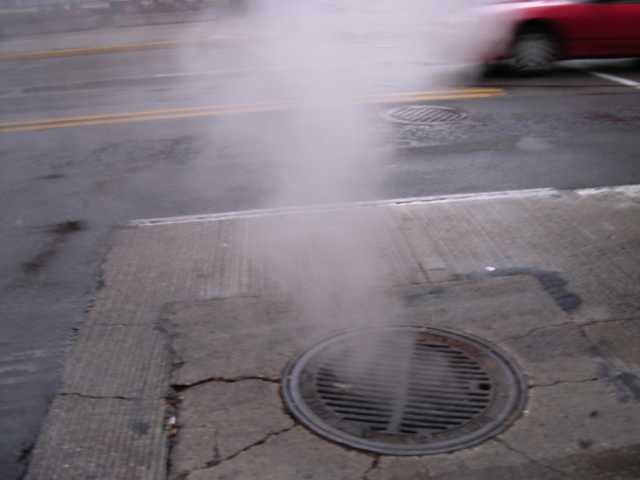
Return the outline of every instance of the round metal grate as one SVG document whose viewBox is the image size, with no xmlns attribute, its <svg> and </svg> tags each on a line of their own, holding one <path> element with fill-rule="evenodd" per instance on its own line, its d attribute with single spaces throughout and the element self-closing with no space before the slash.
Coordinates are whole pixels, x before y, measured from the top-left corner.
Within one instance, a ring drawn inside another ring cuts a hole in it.
<svg viewBox="0 0 640 480">
<path fill-rule="evenodd" d="M 284 373 L 283 394 L 286 403 L 294 416 L 313 431 L 331 440 L 356 448 L 391 455 L 422 455 L 448 452 L 476 445 L 502 431 L 519 416 L 526 402 L 526 382 L 516 365 L 496 347 L 480 339 L 442 329 L 407 326 L 390 326 L 350 331 L 325 340 L 302 354 L 289 365 Z"/>
<path fill-rule="evenodd" d="M 388 120 L 395 123 L 419 125 L 436 125 L 456 122 L 465 118 L 465 114 L 459 110 L 447 107 L 423 105 L 407 105 L 394 108 L 385 113 L 384 117 Z"/>
</svg>

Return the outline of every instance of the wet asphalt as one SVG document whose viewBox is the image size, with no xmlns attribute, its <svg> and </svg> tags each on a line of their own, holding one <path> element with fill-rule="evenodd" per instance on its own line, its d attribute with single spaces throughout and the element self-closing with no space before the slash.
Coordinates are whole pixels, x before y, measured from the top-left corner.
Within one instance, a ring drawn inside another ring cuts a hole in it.
<svg viewBox="0 0 640 480">
<path fill-rule="evenodd" d="M 259 144 L 247 144 L 230 133 L 249 128 L 267 130 L 276 113 L 253 113 L 232 116 L 173 119 L 0 134 L 0 264 L 3 274 L 0 280 L 0 467 L 2 479 L 13 480 L 21 476 L 61 374 L 62 365 L 100 282 L 100 266 L 109 248 L 110 233 L 134 219 L 263 208 L 278 190 L 278 181 Z M 565 189 L 640 183 L 640 90 L 591 74 L 593 70 L 640 82 L 640 64 L 632 60 L 563 66 L 542 77 L 522 78 L 500 68 L 464 84 L 504 89 L 504 96 L 469 100 L 445 100 L 434 103 L 458 109 L 466 118 L 454 124 L 435 127 L 397 126 L 384 139 L 385 161 L 372 164 L 378 184 L 374 194 L 355 193 L 349 201 L 551 187 Z M 251 102 L 266 98 L 270 91 L 242 85 L 253 60 L 223 49 L 182 52 L 154 51 L 0 63 L 0 122 L 208 105 L 229 96 L 229 83 L 236 84 L 234 102 Z M 193 55 L 206 55 L 207 62 L 190 62 Z M 379 121 L 378 111 L 370 112 Z"/>
</svg>

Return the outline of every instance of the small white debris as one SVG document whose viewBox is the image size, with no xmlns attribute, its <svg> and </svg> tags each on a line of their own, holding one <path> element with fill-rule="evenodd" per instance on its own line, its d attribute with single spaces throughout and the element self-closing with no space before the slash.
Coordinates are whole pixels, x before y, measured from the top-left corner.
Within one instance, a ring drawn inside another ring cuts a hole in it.
<svg viewBox="0 0 640 480">
<path fill-rule="evenodd" d="M 171 416 L 168 421 L 169 425 L 174 426 L 176 424 L 177 420 L 175 416 Z"/>
<path fill-rule="evenodd" d="M 349 390 L 353 388 L 353 385 L 349 384 L 341 383 L 333 383 L 333 386 L 338 389 L 343 390 Z"/>
<path fill-rule="evenodd" d="M 492 266 L 487 266 L 486 265 L 485 270 L 489 272 L 493 272 L 496 271 L 496 267 Z"/>
</svg>

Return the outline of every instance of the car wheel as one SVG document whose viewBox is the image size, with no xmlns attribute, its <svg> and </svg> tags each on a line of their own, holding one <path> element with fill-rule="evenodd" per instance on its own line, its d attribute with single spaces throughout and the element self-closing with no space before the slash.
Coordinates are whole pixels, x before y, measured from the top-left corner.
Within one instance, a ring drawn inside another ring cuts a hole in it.
<svg viewBox="0 0 640 480">
<path fill-rule="evenodd" d="M 557 59 L 558 55 L 557 43 L 550 33 L 542 32 L 523 32 L 518 35 L 514 43 L 512 54 L 512 64 L 516 71 L 526 74 L 538 74 L 549 70 Z"/>
</svg>

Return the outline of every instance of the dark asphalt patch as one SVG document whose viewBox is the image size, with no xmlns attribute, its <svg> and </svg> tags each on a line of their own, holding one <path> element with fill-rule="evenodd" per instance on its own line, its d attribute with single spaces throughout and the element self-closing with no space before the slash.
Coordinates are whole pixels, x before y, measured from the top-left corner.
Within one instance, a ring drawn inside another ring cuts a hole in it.
<svg viewBox="0 0 640 480">
<path fill-rule="evenodd" d="M 131 430 L 135 433 L 139 435 L 146 435 L 148 434 L 150 430 L 150 426 L 148 422 L 138 421 L 131 423 Z"/>
<path fill-rule="evenodd" d="M 511 268 L 499 269 L 489 272 L 477 272 L 466 275 L 469 280 L 474 280 L 486 277 L 507 277 L 521 275 L 527 275 L 536 279 L 544 291 L 551 296 L 555 303 L 565 312 L 571 313 L 579 309 L 582 303 L 582 299 L 576 294 L 567 289 L 568 282 L 563 278 L 559 272 L 548 271 L 525 267 L 513 267 Z"/>
<path fill-rule="evenodd" d="M 65 178 L 65 175 L 61 174 L 51 174 L 39 177 L 38 178 L 42 180 L 55 180 Z"/>
<path fill-rule="evenodd" d="M 86 230 L 87 226 L 86 222 L 82 220 L 69 220 L 54 225 L 50 227 L 49 231 L 55 234 L 60 235 L 64 235 L 81 231 Z"/>
<path fill-rule="evenodd" d="M 579 447 L 583 449 L 587 449 L 591 447 L 595 443 L 591 440 L 585 439 L 581 439 L 578 443 Z"/>
<path fill-rule="evenodd" d="M 633 401 L 640 402 L 640 376 L 622 369 L 618 358 L 610 353 L 605 343 L 600 343 L 592 346 L 589 350 L 590 355 L 597 363 L 597 369 L 598 377 L 609 383 L 614 389 L 617 400 L 622 403 L 627 403 Z"/>
<path fill-rule="evenodd" d="M 30 259 L 22 264 L 22 269 L 24 273 L 29 274 L 33 274 L 38 272 L 44 268 L 44 267 L 50 260 L 55 254 L 55 249 L 51 248 L 47 248 Z"/>
<path fill-rule="evenodd" d="M 46 227 L 46 231 L 52 234 L 52 237 L 44 249 L 35 255 L 29 260 L 22 263 L 22 271 L 26 274 L 34 274 L 43 270 L 57 254 L 59 250 L 63 245 L 69 235 L 87 230 L 87 223 L 82 220 L 69 220 Z"/>
<path fill-rule="evenodd" d="M 621 480 L 631 480 L 640 478 L 640 445 L 635 445 L 625 448 L 611 450 L 607 450 L 599 453 L 588 455 L 584 459 L 587 465 L 597 472 L 606 475 L 600 478 L 615 478 Z"/>
<path fill-rule="evenodd" d="M 635 115 L 629 116 L 625 116 L 608 112 L 593 112 L 585 115 L 585 118 L 589 120 L 600 122 L 617 123 L 636 122 L 640 121 L 640 116 Z"/>
<path fill-rule="evenodd" d="M 20 449 L 20 454 L 17 460 L 17 463 L 25 465 L 27 465 L 32 452 L 34 447 L 34 443 L 24 447 Z"/>
</svg>

